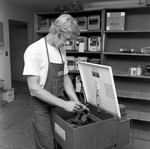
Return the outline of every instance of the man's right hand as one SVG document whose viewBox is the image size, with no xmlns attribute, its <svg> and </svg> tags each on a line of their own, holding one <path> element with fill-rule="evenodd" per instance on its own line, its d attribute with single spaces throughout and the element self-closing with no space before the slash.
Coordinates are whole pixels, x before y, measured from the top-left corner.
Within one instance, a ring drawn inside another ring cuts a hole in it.
<svg viewBox="0 0 150 149">
<path fill-rule="evenodd" d="M 63 106 L 64 109 L 69 112 L 75 112 L 84 110 L 86 108 L 85 105 L 84 105 L 78 101 L 66 101 Z"/>
</svg>

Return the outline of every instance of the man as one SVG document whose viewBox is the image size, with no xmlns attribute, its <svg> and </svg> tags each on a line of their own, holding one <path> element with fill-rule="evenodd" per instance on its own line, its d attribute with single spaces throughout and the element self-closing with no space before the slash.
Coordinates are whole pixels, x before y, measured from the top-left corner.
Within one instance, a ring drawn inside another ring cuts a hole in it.
<svg viewBox="0 0 150 149">
<path fill-rule="evenodd" d="M 66 59 L 66 55 L 65 51 L 63 47 L 66 41 L 70 40 L 74 40 L 78 35 L 79 37 L 80 31 L 78 25 L 74 18 L 68 14 L 64 14 L 59 16 L 51 26 L 49 30 L 49 34 L 45 37 L 41 39 L 29 46 L 25 52 L 24 57 L 24 62 L 25 62 L 23 74 L 27 77 L 27 82 L 30 92 L 32 96 L 31 102 L 31 106 L 33 114 L 33 123 L 35 139 L 36 149 L 54 149 L 53 137 L 52 135 L 50 115 L 50 111 L 52 107 L 57 106 L 62 108 L 70 112 L 79 111 L 86 108 L 84 105 L 79 102 L 77 97 L 75 93 L 73 85 L 68 75 L 68 72 Z M 66 101 L 61 98 L 63 91 L 63 87 L 71 101 Z"/>
</svg>

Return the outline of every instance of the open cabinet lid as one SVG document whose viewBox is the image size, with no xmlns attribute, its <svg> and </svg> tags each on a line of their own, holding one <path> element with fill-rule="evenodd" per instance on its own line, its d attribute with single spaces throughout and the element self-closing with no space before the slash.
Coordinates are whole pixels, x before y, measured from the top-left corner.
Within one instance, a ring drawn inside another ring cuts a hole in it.
<svg viewBox="0 0 150 149">
<path fill-rule="evenodd" d="M 3 88 L 4 86 L 4 85 L 1 79 L 0 80 L 0 88 Z"/>
<path fill-rule="evenodd" d="M 111 67 L 109 66 L 102 65 L 79 61 L 78 64 L 79 70 L 81 77 L 86 98 L 87 102 L 95 106 L 98 106 L 108 112 L 114 115 L 114 116 L 121 117 L 116 91 L 113 75 Z"/>
</svg>

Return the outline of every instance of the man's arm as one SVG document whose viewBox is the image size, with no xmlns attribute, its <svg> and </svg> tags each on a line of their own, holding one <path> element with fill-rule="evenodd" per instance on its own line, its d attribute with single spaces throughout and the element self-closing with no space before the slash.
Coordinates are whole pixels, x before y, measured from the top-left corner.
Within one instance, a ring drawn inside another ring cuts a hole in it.
<svg viewBox="0 0 150 149">
<path fill-rule="evenodd" d="M 64 77 L 64 87 L 67 94 L 72 101 L 79 102 L 77 95 L 76 95 L 74 87 L 72 82 L 69 76 L 68 75 L 67 73 Z M 84 109 L 89 110 L 83 103 L 82 105 L 82 109 Z"/>
<path fill-rule="evenodd" d="M 75 90 L 72 82 L 69 76 L 68 75 L 67 73 L 64 77 L 64 86 L 65 90 L 69 97 L 72 101 L 78 101 L 78 98 L 75 92 Z"/>
<path fill-rule="evenodd" d="M 36 97 L 45 102 L 49 104 L 55 105 L 65 109 L 67 111 L 71 112 L 80 110 L 82 106 L 82 104 L 78 102 L 70 101 L 65 101 L 62 99 L 58 98 L 46 90 L 44 89 L 40 86 L 39 86 L 38 82 L 39 84 L 39 76 L 27 76 L 27 83 L 31 94 Z"/>
</svg>

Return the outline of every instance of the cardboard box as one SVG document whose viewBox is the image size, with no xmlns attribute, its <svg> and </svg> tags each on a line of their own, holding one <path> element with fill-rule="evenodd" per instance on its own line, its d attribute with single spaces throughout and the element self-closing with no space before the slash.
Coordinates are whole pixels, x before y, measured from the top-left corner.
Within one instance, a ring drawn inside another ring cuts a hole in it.
<svg viewBox="0 0 150 149">
<path fill-rule="evenodd" d="M 14 100 L 14 90 L 16 89 L 13 88 L 11 89 L 6 89 L 2 91 L 2 100 L 5 101 L 10 102 Z"/>
<path fill-rule="evenodd" d="M 107 21 L 106 30 L 124 30 L 125 22 L 125 12 L 108 12 L 107 15 Z"/>
</svg>

